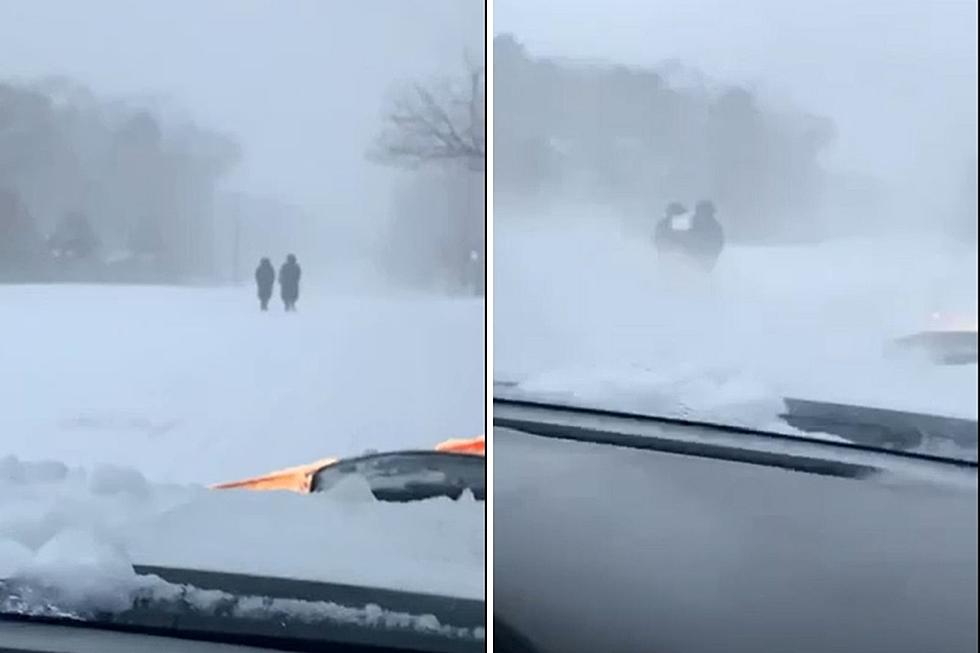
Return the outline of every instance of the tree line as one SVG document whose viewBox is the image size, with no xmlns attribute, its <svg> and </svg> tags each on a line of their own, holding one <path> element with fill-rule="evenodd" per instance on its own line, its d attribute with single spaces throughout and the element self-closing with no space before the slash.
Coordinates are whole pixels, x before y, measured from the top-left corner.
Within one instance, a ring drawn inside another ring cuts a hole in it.
<svg viewBox="0 0 980 653">
<path fill-rule="evenodd" d="M 501 35 L 494 39 L 495 88 L 494 180 L 501 196 L 522 199 L 557 193 L 609 203 L 640 213 L 659 212 L 668 201 L 710 198 L 723 208 L 726 225 L 736 238 L 753 238 L 773 229 L 778 220 L 807 220 L 827 180 L 818 158 L 836 136 L 831 119 L 802 112 L 774 112 L 765 108 L 751 89 L 735 86 L 712 86 L 699 80 L 685 84 L 671 83 L 675 63 L 657 67 L 633 67 L 532 56 L 513 35 Z"/>
<path fill-rule="evenodd" d="M 833 120 L 798 108 L 775 108 L 749 86 L 713 82 L 675 61 L 652 66 L 630 66 L 532 55 L 514 35 L 504 34 L 494 38 L 494 199 L 497 219 L 508 214 L 508 207 L 562 198 L 608 205 L 646 226 L 672 201 L 714 200 L 726 229 L 735 240 L 755 242 L 805 240 L 861 233 L 895 224 L 889 213 L 902 205 L 903 188 L 887 189 L 884 181 L 858 171 L 830 170 L 822 161 L 839 136 Z M 956 198 L 935 198 L 933 215 L 921 215 L 912 201 L 905 210 L 919 224 L 976 240 L 976 151 L 965 166 L 950 152 L 950 168 L 964 170 L 966 181 Z"/>
<path fill-rule="evenodd" d="M 212 205 L 217 183 L 240 159 L 238 144 L 227 136 L 187 122 L 167 121 L 159 112 L 98 97 L 86 88 L 63 78 L 35 82 L 0 83 L 0 281 L 57 281 L 184 282 L 214 275 Z"/>
<path fill-rule="evenodd" d="M 525 198 L 560 193 L 609 203 L 642 213 L 659 212 L 668 201 L 710 198 L 723 210 L 727 227 L 736 238 L 754 238 L 774 229 L 776 220 L 808 220 L 827 181 L 819 156 L 835 138 L 835 124 L 827 118 L 802 112 L 774 112 L 765 108 L 750 88 L 703 83 L 675 84 L 671 81 L 676 62 L 656 67 L 633 67 L 532 56 L 513 35 L 502 35 L 494 38 L 494 187 L 503 197 Z"/>
</svg>

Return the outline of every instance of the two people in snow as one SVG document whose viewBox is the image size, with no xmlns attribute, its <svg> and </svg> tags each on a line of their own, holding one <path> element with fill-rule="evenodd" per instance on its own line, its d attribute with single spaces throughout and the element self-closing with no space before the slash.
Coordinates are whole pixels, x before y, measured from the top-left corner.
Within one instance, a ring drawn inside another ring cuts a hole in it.
<svg viewBox="0 0 980 653">
<path fill-rule="evenodd" d="M 294 254 L 290 254 L 280 269 L 278 275 L 280 287 L 280 294 L 285 310 L 291 312 L 296 310 L 296 304 L 299 294 L 299 283 L 301 275 L 301 269 Z M 277 275 L 269 259 L 263 257 L 255 272 L 255 278 L 258 290 L 261 310 L 266 311 L 270 300 Z"/>
<path fill-rule="evenodd" d="M 665 216 L 657 223 L 654 236 L 654 243 L 660 257 L 683 261 L 694 264 L 705 271 L 710 272 L 715 266 L 723 250 L 725 238 L 723 230 L 715 215 L 716 211 L 713 202 L 703 200 L 698 202 L 692 214 L 680 202 L 673 202 L 668 205 Z"/>
<path fill-rule="evenodd" d="M 657 223 L 654 236 L 654 243 L 660 257 L 685 260 L 708 272 L 714 268 L 724 248 L 725 240 L 723 229 L 715 216 L 716 211 L 713 202 L 703 200 L 698 202 L 692 214 L 680 202 L 673 202 L 668 205 L 665 216 Z M 294 254 L 290 254 L 278 273 L 281 299 L 287 312 L 295 312 L 298 299 L 301 269 Z M 261 310 L 266 312 L 277 276 L 269 258 L 262 258 L 255 274 Z"/>
</svg>

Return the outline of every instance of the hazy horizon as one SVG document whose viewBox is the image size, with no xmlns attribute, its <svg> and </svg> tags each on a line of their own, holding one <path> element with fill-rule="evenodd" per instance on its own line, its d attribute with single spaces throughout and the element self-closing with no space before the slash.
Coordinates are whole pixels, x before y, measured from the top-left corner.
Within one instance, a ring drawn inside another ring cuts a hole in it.
<svg viewBox="0 0 980 653">
<path fill-rule="evenodd" d="M 227 134 L 240 146 L 241 157 L 214 181 L 218 209 L 211 212 L 217 234 L 213 251 L 223 273 L 229 273 L 236 210 L 247 218 L 247 257 L 293 250 L 313 267 L 354 263 L 357 269 L 342 283 L 362 283 L 379 274 L 384 286 L 403 282 L 404 271 L 385 269 L 399 222 L 414 224 L 424 248 L 398 254 L 432 278 L 446 273 L 432 264 L 434 251 L 455 235 L 439 222 L 445 201 L 441 198 L 453 181 L 430 181 L 459 162 L 409 172 L 369 160 L 393 92 L 411 82 L 431 86 L 466 74 L 466 55 L 478 62 L 486 45 L 483 2 L 435 0 L 410 5 L 393 0 L 372 0 L 358 4 L 326 3 L 315 0 L 218 0 L 202 3 L 185 0 L 153 4 L 108 0 L 74 3 L 45 0 L 28 3 L 0 0 L 0 82 L 31 83 L 56 76 L 87 87 L 103 108 L 118 103 L 146 109 L 166 122 L 192 122 L 207 131 Z M 64 207 L 24 201 L 39 223 L 51 224 L 67 209 L 89 210 L 97 222 L 105 213 L 97 202 L 84 203 L 65 192 Z M 407 209 L 402 195 L 427 184 L 436 188 L 429 203 Z M 103 200 L 127 193 L 127 184 L 112 176 L 100 180 Z M 27 173 L 36 187 L 58 185 L 47 168 Z M 328 275 L 337 282 L 344 272 L 332 269 Z M 430 279 L 412 280 L 407 285 L 432 283 Z M 131 212 L 143 210 L 138 201 Z"/>
<path fill-rule="evenodd" d="M 749 423 L 770 428 L 789 396 L 976 418 L 977 366 L 945 367 L 883 355 L 892 339 L 921 330 L 976 321 L 977 3 L 888 0 L 810 2 L 693 0 L 682 3 L 648 3 L 641 0 L 496 1 L 493 34 L 514 36 L 495 52 L 495 282 L 494 289 L 495 377 L 568 401 Z M 718 230 L 689 226 L 662 218 L 669 201 L 691 205 L 702 198 L 716 201 Z M 577 61 L 653 70 L 670 61 L 701 74 L 675 80 L 599 67 L 586 76 Z M 749 89 L 748 93 L 717 92 L 731 85 Z"/>
<path fill-rule="evenodd" d="M 626 65 L 652 65 L 672 59 L 696 68 L 718 83 L 747 83 L 773 104 L 788 104 L 832 118 L 840 131 L 827 160 L 836 168 L 875 175 L 890 182 L 903 181 L 922 164 L 935 164 L 937 150 L 959 149 L 958 160 L 977 156 L 977 4 L 963 0 L 932 3 L 888 0 L 854 3 L 837 0 L 829 2 L 784 3 L 778 0 L 751 0 L 741 3 L 699 0 L 677 4 L 651 4 L 629 0 L 524 3 L 519 0 L 501 0 L 495 3 L 493 34 L 512 33 L 536 55 L 605 60 Z"/>
<path fill-rule="evenodd" d="M 226 183 L 229 188 L 284 200 L 317 212 L 385 211 L 389 186 L 393 172 L 367 163 L 365 154 L 378 127 L 386 93 L 393 84 L 459 73 L 465 49 L 482 49 L 484 29 L 482 3 L 435 0 L 410 7 L 392 0 L 377 0 L 351 5 L 303 0 L 218 0 L 204 3 L 182 0 L 161 4 L 132 3 L 121 0 L 96 0 L 78 4 L 41 0 L 31 3 L 0 1 L 0 57 L 4 62 L 3 81 L 64 76 L 89 87 L 99 97 L 149 103 L 236 137 L 244 148 L 244 159 Z"/>
</svg>

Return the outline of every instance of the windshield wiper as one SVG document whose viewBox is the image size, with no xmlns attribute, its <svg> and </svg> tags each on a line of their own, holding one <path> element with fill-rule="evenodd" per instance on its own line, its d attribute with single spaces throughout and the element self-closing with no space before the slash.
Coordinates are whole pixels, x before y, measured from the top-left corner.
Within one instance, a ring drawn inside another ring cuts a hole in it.
<svg viewBox="0 0 980 653">
<path fill-rule="evenodd" d="M 541 400 L 494 397 L 494 427 L 513 429 L 547 437 L 651 450 L 759 464 L 812 473 L 853 478 L 860 478 L 879 471 L 876 461 L 882 454 L 973 469 L 977 468 L 977 459 L 968 460 L 930 453 L 875 446 L 843 439 L 809 438 L 787 433 L 755 429 L 745 426 L 704 422 L 680 418 L 654 416 L 638 413 L 549 403 Z M 834 449 L 840 450 L 842 456 L 828 456 L 827 452 Z"/>
<path fill-rule="evenodd" d="M 27 586 L 23 581 L 0 581 L 0 600 L 8 609 L 0 614 L 0 620 L 55 624 L 61 626 L 102 629 L 191 640 L 220 642 L 291 651 L 348 651 L 362 653 L 381 651 L 467 653 L 485 650 L 485 604 L 480 601 L 316 582 L 160 567 L 138 567 L 137 572 L 155 574 L 174 584 L 162 598 L 155 595 L 137 596 L 131 608 L 120 612 L 80 612 L 60 607 L 56 598 L 45 597 L 44 589 Z"/>
<path fill-rule="evenodd" d="M 782 399 L 786 408 L 781 414 L 773 416 L 788 426 L 786 431 L 758 428 L 744 424 L 719 422 L 636 411 L 569 403 L 556 396 L 540 396 L 522 391 L 516 382 L 494 382 L 494 401 L 515 405 L 546 408 L 587 415 L 626 418 L 735 434 L 739 433 L 782 440 L 789 439 L 802 440 L 804 434 L 814 434 L 813 440 L 829 444 L 835 442 L 818 436 L 827 435 L 840 439 L 836 444 L 878 452 L 889 452 L 921 458 L 976 466 L 978 461 L 978 421 L 970 419 L 908 412 L 882 408 L 814 401 L 788 397 Z"/>
<path fill-rule="evenodd" d="M 832 434 L 863 445 L 914 452 L 947 443 L 976 459 L 978 443 L 978 422 L 974 420 L 828 402 L 822 402 L 793 398 L 785 398 L 786 411 L 779 417 L 792 427 L 804 432 Z"/>
</svg>

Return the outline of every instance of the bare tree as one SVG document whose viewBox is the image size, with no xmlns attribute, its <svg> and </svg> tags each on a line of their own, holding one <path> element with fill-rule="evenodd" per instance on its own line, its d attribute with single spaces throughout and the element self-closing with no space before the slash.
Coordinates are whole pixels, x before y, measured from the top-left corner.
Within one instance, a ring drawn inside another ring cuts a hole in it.
<svg viewBox="0 0 980 653">
<path fill-rule="evenodd" d="M 485 66 L 466 57 L 466 79 L 447 80 L 429 87 L 419 83 L 410 84 L 393 95 L 384 113 L 382 130 L 369 154 L 371 159 L 383 164 L 413 167 L 438 162 L 461 161 L 472 170 L 485 171 L 486 145 Z"/>
</svg>

